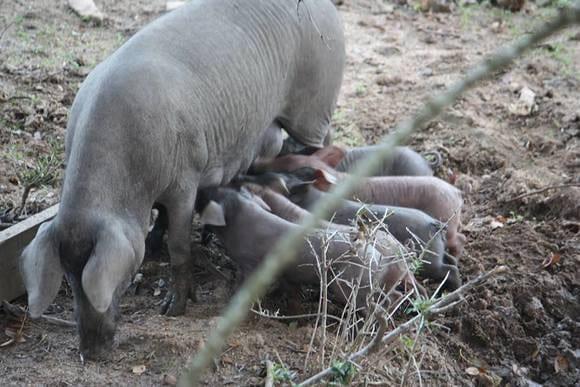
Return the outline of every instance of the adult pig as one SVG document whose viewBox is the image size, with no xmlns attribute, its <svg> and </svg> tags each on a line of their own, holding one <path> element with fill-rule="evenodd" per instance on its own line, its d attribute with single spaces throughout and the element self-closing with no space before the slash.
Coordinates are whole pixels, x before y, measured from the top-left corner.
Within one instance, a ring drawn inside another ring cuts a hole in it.
<svg viewBox="0 0 580 387">
<path fill-rule="evenodd" d="M 393 240 L 391 246 L 384 246 L 385 251 L 390 251 L 391 255 L 384 255 L 370 245 L 358 246 L 350 240 L 349 233 L 318 230 L 308 235 L 307 240 L 298 248 L 297 259 L 284 273 L 283 280 L 291 285 L 318 285 L 320 281 L 316 257 L 321 257 L 324 250 L 329 263 L 332 262 L 332 268 L 335 273 L 340 273 L 340 280 L 330 281 L 329 286 L 334 301 L 343 305 L 348 302 L 351 292 L 347 284 L 356 282 L 360 276 L 361 283 L 356 296 L 358 306 L 363 306 L 367 296 L 376 285 L 388 291 L 392 289 L 408 274 L 397 256 L 401 247 Z M 223 187 L 206 188 L 200 192 L 197 206 L 201 214 L 201 223 L 215 233 L 225 249 L 229 257 L 237 263 L 245 274 L 252 272 L 267 255 L 278 241 L 299 226 L 283 219 L 271 213 L 265 208 L 247 191 Z"/>
<path fill-rule="evenodd" d="M 168 247 L 172 265 L 172 282 L 163 309 L 169 315 L 183 314 L 192 282 L 186 266 L 191 259 L 189 240 L 196 194 L 199 187 L 226 183 L 237 173 L 247 169 L 258 151 L 258 139 L 273 122 L 277 122 L 302 143 L 320 147 L 329 130 L 329 124 L 341 82 L 344 63 L 343 29 L 336 10 L 329 0 L 304 1 L 286 0 L 198 0 L 187 4 L 153 22 L 138 33 L 90 73 L 78 92 L 71 110 L 66 139 L 66 170 L 59 213 L 55 219 L 41 227 L 36 237 L 23 253 L 22 270 L 28 294 L 30 314 L 38 317 L 56 296 L 64 273 L 73 290 L 82 357 L 95 358 L 106 354 L 111 347 L 116 326 L 117 304 L 126 284 L 143 259 L 145 236 L 149 226 L 151 208 L 156 203 L 166 209 L 168 222 Z"/>
</svg>

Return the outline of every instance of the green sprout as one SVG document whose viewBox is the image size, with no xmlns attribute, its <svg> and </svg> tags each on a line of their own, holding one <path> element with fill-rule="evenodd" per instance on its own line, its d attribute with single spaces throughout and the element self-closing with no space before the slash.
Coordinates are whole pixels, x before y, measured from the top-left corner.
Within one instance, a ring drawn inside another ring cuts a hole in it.
<svg viewBox="0 0 580 387">
<path fill-rule="evenodd" d="M 351 383 L 353 378 L 356 374 L 356 369 L 353 363 L 349 361 L 335 361 L 332 365 L 332 371 L 334 376 L 333 379 L 333 385 L 347 385 Z"/>
</svg>

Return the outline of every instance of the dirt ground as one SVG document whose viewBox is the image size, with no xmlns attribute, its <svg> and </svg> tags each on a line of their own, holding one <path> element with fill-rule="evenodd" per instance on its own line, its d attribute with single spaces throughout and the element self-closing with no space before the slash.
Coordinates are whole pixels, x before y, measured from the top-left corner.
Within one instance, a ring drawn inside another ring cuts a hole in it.
<svg viewBox="0 0 580 387">
<path fill-rule="evenodd" d="M 438 119 L 414 135 L 410 145 L 419 150 L 439 149 L 446 161 L 436 174 L 463 189 L 466 200 L 463 230 L 469 239 L 459 267 L 465 281 L 498 265 L 507 265 L 509 272 L 473 292 L 461 307 L 438 320 L 417 343 L 423 385 L 578 385 L 580 381 L 580 273 L 580 97 L 580 30 L 574 28 L 558 35 L 468 94 Z M 102 26 L 82 21 L 60 1 L 37 0 L 33 2 L 0 0 L 0 221 L 4 226 L 18 220 L 17 211 L 25 186 L 37 175 L 49 183 L 32 190 L 21 218 L 57 202 L 62 165 L 62 148 L 68 111 L 77 89 L 88 72 L 143 25 L 164 12 L 164 1 L 124 0 L 96 0 L 109 19 Z M 527 31 L 554 13 L 554 6 L 544 7 L 528 2 L 523 12 L 514 14 L 483 4 L 453 6 L 450 13 L 421 13 L 416 6 L 364 0 L 346 2 L 339 7 L 345 24 L 348 56 L 345 80 L 334 119 L 338 142 L 348 145 L 372 143 L 417 109 L 428 94 L 442 90 L 493 49 Z M 210 331 L 230 297 L 230 282 L 199 269 L 197 301 L 189 304 L 185 317 L 165 318 L 157 313 L 168 279 L 167 263 L 153 259 L 143 264 L 143 283 L 124 297 L 116 350 L 108 362 L 80 364 L 77 337 L 73 329 L 38 321 L 24 323 L 24 342 L 0 347 L 0 381 L 4 384 L 130 384 L 157 385 L 179 372 Z M 253 315 L 235 334 L 205 380 L 210 385 L 262 385 L 266 360 L 284 363 L 301 380 L 316 370 L 304 367 L 304 359 L 314 325 L 311 319 L 290 324 Z M 400 370 L 405 364 L 402 344 L 392 350 L 364 361 L 353 383 L 372 385 L 400 384 Z M 73 320 L 70 291 L 65 286 L 49 312 L 63 319 Z M 0 311 L 0 344 L 7 342 L 9 333 L 23 325 Z M 535 92 L 534 103 L 527 112 L 518 101 L 523 87 Z M 419 386 L 419 378 L 413 371 L 405 383 Z M 221 257 L 216 264 L 231 272 Z M 552 186 L 538 194 L 520 195 Z"/>
</svg>

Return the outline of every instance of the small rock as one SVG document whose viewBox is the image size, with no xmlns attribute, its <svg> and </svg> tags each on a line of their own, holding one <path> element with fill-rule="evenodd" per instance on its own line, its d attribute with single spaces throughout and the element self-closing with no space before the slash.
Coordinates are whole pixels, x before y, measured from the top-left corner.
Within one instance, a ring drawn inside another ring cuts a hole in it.
<svg viewBox="0 0 580 387">
<path fill-rule="evenodd" d="M 186 1 L 168 1 L 166 4 L 166 11 L 168 11 L 168 12 L 178 8 L 186 3 L 184 2 Z"/>
<path fill-rule="evenodd" d="M 162 377 L 162 384 L 165 385 L 173 386 L 177 385 L 177 379 L 174 375 L 168 374 L 164 374 Z"/>
<path fill-rule="evenodd" d="M 545 313 L 544 308 L 541 302 L 538 298 L 534 297 L 532 297 L 530 301 L 526 303 L 522 311 L 528 318 L 532 319 L 536 319 L 541 318 L 544 314 Z"/>
<path fill-rule="evenodd" d="M 447 13 L 451 12 L 451 3 L 446 0 L 421 0 L 421 11 L 426 12 L 430 11 L 438 13 Z"/>
<path fill-rule="evenodd" d="M 397 47 L 391 46 L 384 46 L 375 49 L 375 52 L 386 57 L 395 56 L 393 55 L 398 55 L 402 52 Z"/>
<path fill-rule="evenodd" d="M 392 76 L 382 75 L 378 77 L 377 77 L 376 81 L 377 85 L 382 86 L 393 86 L 401 83 L 402 79 L 401 78 L 397 76 Z"/>
<path fill-rule="evenodd" d="M 105 16 L 96 6 L 92 0 L 68 0 L 68 6 L 82 18 L 92 20 L 102 22 Z"/>
<path fill-rule="evenodd" d="M 258 333 L 255 338 L 256 340 L 256 344 L 261 347 L 263 347 L 265 345 L 265 341 L 264 337 L 260 334 Z"/>
<path fill-rule="evenodd" d="M 517 102 L 509 106 L 508 110 L 512 114 L 520 116 L 528 116 L 537 111 L 538 107 L 535 102 L 536 94 L 532 90 L 527 87 L 523 87 L 520 91 L 520 96 Z"/>
<path fill-rule="evenodd" d="M 425 77 L 429 77 L 433 75 L 433 69 L 429 67 L 426 67 L 420 71 L 420 74 Z"/>
<path fill-rule="evenodd" d="M 146 370 L 146 366 L 144 365 L 137 365 L 132 368 L 132 372 L 137 375 L 142 375 Z"/>
<path fill-rule="evenodd" d="M 133 283 L 136 284 L 143 282 L 143 279 L 144 277 L 142 273 L 138 273 L 134 276 Z"/>
</svg>

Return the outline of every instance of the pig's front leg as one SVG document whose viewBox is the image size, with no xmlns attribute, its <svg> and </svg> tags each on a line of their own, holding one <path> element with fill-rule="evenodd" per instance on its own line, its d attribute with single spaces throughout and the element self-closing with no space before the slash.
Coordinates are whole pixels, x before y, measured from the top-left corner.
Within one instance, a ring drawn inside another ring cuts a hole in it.
<svg viewBox="0 0 580 387">
<path fill-rule="evenodd" d="M 178 191 L 173 193 L 163 203 L 167 209 L 168 219 L 168 249 L 171 261 L 171 277 L 169 290 L 162 304 L 161 313 L 170 316 L 184 315 L 187 301 L 194 294 L 192 291 L 193 280 L 192 282 L 191 263 L 192 259 L 190 241 L 197 184 L 192 187 L 180 187 Z"/>
</svg>

